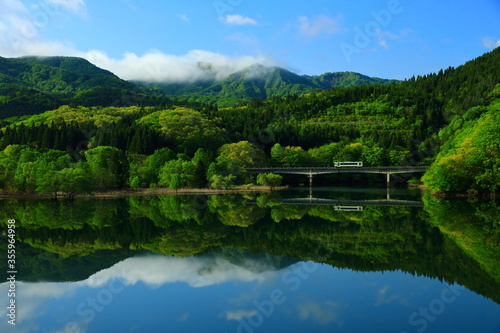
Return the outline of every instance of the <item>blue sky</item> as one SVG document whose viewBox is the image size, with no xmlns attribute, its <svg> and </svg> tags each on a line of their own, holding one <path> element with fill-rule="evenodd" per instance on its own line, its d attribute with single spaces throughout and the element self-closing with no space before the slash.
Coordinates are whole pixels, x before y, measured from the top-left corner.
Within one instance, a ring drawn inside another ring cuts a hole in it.
<svg viewBox="0 0 500 333">
<path fill-rule="evenodd" d="M 341 0 L 276 1 L 248 0 L 185 0 L 181 1 L 123 0 L 2 0 L 0 4 L 0 56 L 11 57 L 26 55 L 70 55 L 83 57 L 125 79 L 164 81 L 182 81 L 203 78 L 208 66 L 221 78 L 254 63 L 280 66 L 301 74 L 317 75 L 325 72 L 353 71 L 372 76 L 401 79 L 437 71 L 442 68 L 460 65 L 500 45 L 500 1 L 496 0 L 444 0 L 440 1 L 420 0 Z"/>
</svg>

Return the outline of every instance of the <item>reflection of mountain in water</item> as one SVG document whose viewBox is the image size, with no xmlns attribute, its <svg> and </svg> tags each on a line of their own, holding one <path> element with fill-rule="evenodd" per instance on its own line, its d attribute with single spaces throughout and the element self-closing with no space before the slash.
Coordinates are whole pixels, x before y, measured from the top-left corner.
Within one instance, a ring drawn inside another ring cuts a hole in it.
<svg viewBox="0 0 500 333">
<path fill-rule="evenodd" d="M 138 255 L 143 256 L 151 256 L 152 252 L 123 250 L 102 250 L 86 256 L 64 258 L 53 253 L 38 249 L 32 248 L 23 244 L 19 249 L 24 259 L 20 260 L 18 267 L 19 272 L 18 279 L 27 282 L 43 281 L 48 282 L 60 282 L 81 281 L 98 272 L 109 268 L 127 259 Z M 240 249 L 233 249 L 223 248 L 213 253 L 209 253 L 193 258 L 202 259 L 204 263 L 199 271 L 200 275 L 213 273 L 214 266 L 222 261 L 240 268 L 253 274 L 259 274 L 265 272 L 281 270 L 299 261 L 282 256 L 277 256 L 265 253 L 254 254 Z M 163 256 L 156 255 L 156 259 Z"/>
<path fill-rule="evenodd" d="M 270 269 L 279 270 L 283 269 L 300 261 L 300 259 L 295 259 L 280 255 L 273 255 L 264 252 L 256 253 L 251 253 L 242 249 L 232 248 L 221 248 L 220 250 L 213 253 L 213 255 L 224 258 L 233 264 L 253 272 L 255 273 L 259 273 Z M 252 261 L 252 265 L 248 264 Z"/>
<path fill-rule="evenodd" d="M 19 278 L 25 280 L 81 280 L 138 252 L 151 252 L 185 257 L 210 253 L 252 273 L 281 269 L 297 261 L 291 258 L 327 263 L 334 266 L 362 271 L 384 271 L 399 270 L 461 284 L 500 303 L 499 233 L 495 221 L 500 212 L 496 206 L 461 202 L 455 203 L 426 200 L 425 209 L 414 207 L 365 206 L 362 212 L 338 212 L 331 206 L 282 205 L 280 197 L 274 194 L 270 196 L 257 196 L 221 195 L 209 197 L 205 205 L 200 205 L 200 200 L 189 196 L 175 197 L 133 198 L 118 200 L 82 200 L 70 205 L 63 202 L 41 200 L 10 202 L 8 206 L 0 201 L 0 210 L 8 217 L 15 216 L 18 221 L 16 238 L 25 244 L 19 250 Z M 5 265 L 6 260 L 0 258 L 0 265 Z"/>
</svg>

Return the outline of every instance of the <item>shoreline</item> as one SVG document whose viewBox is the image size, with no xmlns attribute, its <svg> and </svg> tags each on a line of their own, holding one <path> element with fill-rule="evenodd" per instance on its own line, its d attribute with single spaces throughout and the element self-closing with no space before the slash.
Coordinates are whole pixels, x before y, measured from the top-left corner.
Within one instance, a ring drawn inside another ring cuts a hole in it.
<svg viewBox="0 0 500 333">
<path fill-rule="evenodd" d="M 281 186 L 272 188 L 268 186 L 255 185 L 250 187 L 240 186 L 230 189 L 196 188 L 183 188 L 176 190 L 168 188 L 148 189 L 150 188 L 134 189 L 123 189 L 95 192 L 88 194 L 77 194 L 74 199 L 110 199 L 132 197 L 154 196 L 175 195 L 205 195 L 228 194 L 261 193 L 271 193 L 275 191 L 281 191 L 290 187 L 288 186 Z M 425 191 L 430 191 L 430 195 L 435 198 L 442 199 L 466 199 L 470 200 L 485 199 L 500 199 L 500 193 L 488 192 L 433 192 L 427 187 L 421 184 L 408 185 L 407 189 L 416 188 Z M 53 194 L 25 193 L 4 192 L 0 189 L 0 199 L 67 199 L 63 192 L 59 192 L 57 198 Z"/>
<path fill-rule="evenodd" d="M 90 194 L 80 194 L 75 196 L 75 199 L 88 198 L 99 198 L 103 199 L 110 198 L 124 198 L 128 197 L 172 195 L 190 195 L 219 194 L 258 193 L 267 192 L 269 193 L 286 189 L 288 186 L 272 187 L 272 191 L 270 186 L 256 186 L 249 187 L 238 186 L 232 189 L 191 188 L 184 188 L 176 190 L 165 188 L 151 189 L 147 188 L 139 189 L 127 189 L 113 190 L 98 192 L 94 192 Z M 60 192 L 56 198 L 51 194 L 27 193 L 17 193 L 0 191 L 0 199 L 65 199 L 64 193 Z"/>
<path fill-rule="evenodd" d="M 438 191 L 434 192 L 428 187 L 422 184 L 413 184 L 408 186 L 408 188 L 417 188 L 423 191 L 429 191 L 432 197 L 442 199 L 467 199 L 472 200 L 489 198 L 496 199 L 500 199 L 500 193 L 483 191 L 456 192 L 446 192 Z"/>
</svg>

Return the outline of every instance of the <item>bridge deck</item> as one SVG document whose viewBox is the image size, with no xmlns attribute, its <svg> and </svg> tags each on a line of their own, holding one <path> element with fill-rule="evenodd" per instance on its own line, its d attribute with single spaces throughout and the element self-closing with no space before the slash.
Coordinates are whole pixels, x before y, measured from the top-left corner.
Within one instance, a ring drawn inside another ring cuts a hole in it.
<svg viewBox="0 0 500 333">
<path fill-rule="evenodd" d="M 425 172 L 428 167 L 426 166 L 390 166 L 386 167 L 271 167 L 249 168 L 244 169 L 250 173 L 271 173 L 294 174 L 314 175 L 340 173 L 365 173 L 388 174 L 417 173 Z"/>
</svg>

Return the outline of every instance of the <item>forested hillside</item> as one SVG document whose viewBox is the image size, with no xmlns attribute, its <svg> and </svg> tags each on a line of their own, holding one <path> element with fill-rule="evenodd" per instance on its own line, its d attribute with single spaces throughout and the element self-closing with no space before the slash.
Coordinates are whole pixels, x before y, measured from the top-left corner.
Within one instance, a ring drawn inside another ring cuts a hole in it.
<svg viewBox="0 0 500 333">
<path fill-rule="evenodd" d="M 236 73 L 221 81 L 212 80 L 187 83 L 160 84 L 140 82 L 136 84 L 122 80 L 112 73 L 100 68 L 81 58 L 71 57 L 26 57 L 11 59 L 0 57 L 0 119 L 15 116 L 30 115 L 52 110 L 62 105 L 97 106 L 129 106 L 140 105 L 145 106 L 172 105 L 173 101 L 178 105 L 188 106 L 201 103 L 229 106 L 244 102 L 252 98 L 265 99 L 272 96 L 283 96 L 291 94 L 300 94 L 342 86 L 351 86 L 363 84 L 379 84 L 392 83 L 396 81 L 372 78 L 356 73 L 327 73 L 320 76 L 301 76 L 277 67 L 267 67 L 256 65 Z"/>
<path fill-rule="evenodd" d="M 498 135 L 498 116 L 500 72 L 500 48 L 490 52 L 457 68 L 451 68 L 396 84 L 343 87 L 300 95 L 275 96 L 264 100 L 255 98 L 241 105 L 223 108 L 212 105 L 177 106 L 169 105 L 118 107 L 103 107 L 65 106 L 34 116 L 6 120 L 0 134 L 0 185 L 4 190 L 56 194 L 61 191 L 74 195 L 95 190 L 150 187 L 206 187 L 226 188 L 255 182 L 275 186 L 282 180 L 266 175 L 256 178 L 245 173 L 244 168 L 265 165 L 304 166 L 330 166 L 335 161 L 361 161 L 368 166 L 399 165 L 432 165 L 423 179 L 434 191 L 495 191 L 499 184 L 500 146 Z"/>
<path fill-rule="evenodd" d="M 251 98 L 264 99 L 276 96 L 282 97 L 294 94 L 299 95 L 316 91 L 330 89 L 336 87 L 350 87 L 365 84 L 389 84 L 399 82 L 395 80 L 388 80 L 369 77 L 358 73 L 346 72 L 327 73 L 317 76 L 299 75 L 279 67 L 267 67 L 260 65 L 254 65 L 233 74 L 221 81 L 210 80 L 191 83 L 149 84 L 142 82 L 137 83 L 159 89 L 167 94 L 177 96 L 183 100 L 194 102 L 199 102 L 215 104 L 221 107 L 235 105 Z"/>
<path fill-rule="evenodd" d="M 110 72 L 99 68 L 84 59 L 72 57 L 28 57 L 12 59 L 0 57 L 0 118 L 6 118 L 14 116 L 31 115 L 54 109 L 61 105 L 70 104 L 89 106 L 124 106 L 142 104 L 155 105 L 170 102 L 166 96 L 157 96 L 143 88 L 123 80 Z"/>
</svg>

